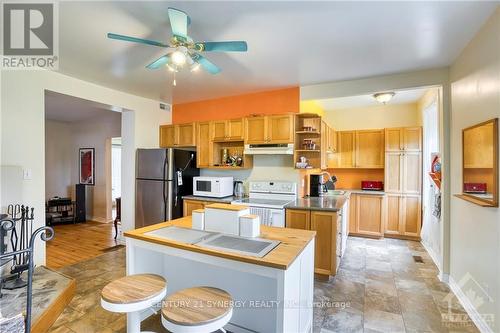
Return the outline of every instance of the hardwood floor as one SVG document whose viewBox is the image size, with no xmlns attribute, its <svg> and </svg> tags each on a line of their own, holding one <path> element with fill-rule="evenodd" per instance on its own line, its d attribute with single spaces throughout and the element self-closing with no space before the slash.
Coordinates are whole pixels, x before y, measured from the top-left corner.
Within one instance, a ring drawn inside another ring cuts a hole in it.
<svg viewBox="0 0 500 333">
<path fill-rule="evenodd" d="M 114 236 L 113 223 L 101 223 L 89 221 L 85 223 L 58 225 L 54 226 L 55 234 L 55 238 L 47 243 L 46 252 L 46 266 L 55 269 L 74 264 L 78 262 L 93 258 L 106 252 L 105 250 L 118 244 L 113 238 Z"/>
</svg>

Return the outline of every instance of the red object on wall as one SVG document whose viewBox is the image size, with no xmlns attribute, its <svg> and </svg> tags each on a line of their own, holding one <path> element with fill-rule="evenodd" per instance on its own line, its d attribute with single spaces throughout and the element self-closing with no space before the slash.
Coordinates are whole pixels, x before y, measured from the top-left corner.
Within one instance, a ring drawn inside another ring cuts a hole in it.
<svg viewBox="0 0 500 333">
<path fill-rule="evenodd" d="M 487 193 L 487 184 L 485 183 L 464 183 L 464 193 Z"/>
<path fill-rule="evenodd" d="M 362 180 L 361 185 L 362 190 L 367 190 L 382 191 L 383 189 L 383 182 L 381 181 L 363 181 Z"/>
<path fill-rule="evenodd" d="M 300 108 L 300 91 L 299 87 L 267 91 L 249 94 L 240 95 L 187 103 L 173 104 L 172 121 L 175 124 L 199 121 L 221 120 L 239 118 L 252 115 L 278 114 L 289 113 L 298 113 Z"/>
</svg>

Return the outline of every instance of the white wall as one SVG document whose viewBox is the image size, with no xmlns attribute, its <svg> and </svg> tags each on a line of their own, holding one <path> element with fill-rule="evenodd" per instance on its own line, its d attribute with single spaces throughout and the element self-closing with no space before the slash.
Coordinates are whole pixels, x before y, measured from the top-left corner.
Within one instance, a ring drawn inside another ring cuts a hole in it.
<svg viewBox="0 0 500 333">
<path fill-rule="evenodd" d="M 451 135 L 451 193 L 460 193 L 462 188 L 462 129 L 481 122 L 500 116 L 500 9 L 499 7 L 490 19 L 468 45 L 452 66 L 450 71 L 452 120 Z M 461 289 L 465 294 L 470 288 L 478 297 L 483 297 L 482 288 L 492 297 L 492 303 L 484 298 L 484 304 L 475 307 L 482 314 L 495 314 L 495 321 L 490 327 L 493 332 L 500 332 L 500 208 L 484 208 L 454 197 L 451 198 L 451 277 L 457 282 L 469 274 L 479 283 L 470 283 Z M 470 298 L 470 293 L 465 295 Z"/>
<path fill-rule="evenodd" d="M 135 180 L 135 148 L 151 148 L 158 147 L 158 124 L 166 124 L 171 122 L 171 113 L 159 109 L 159 102 L 114 90 L 54 72 L 41 70 L 39 71 L 2 71 L 1 77 L 1 165 L 17 165 L 31 170 L 32 179 L 23 181 L 22 193 L 24 202 L 35 207 L 36 216 L 35 227 L 44 226 L 45 176 L 45 156 L 44 137 L 45 133 L 44 108 L 44 93 L 46 89 L 52 91 L 123 108 L 122 119 L 123 156 L 122 165 L 122 222 L 124 231 L 134 227 Z M 43 264 L 45 260 L 45 245 L 38 241 L 36 247 L 35 260 L 36 264 Z"/>
<path fill-rule="evenodd" d="M 421 125 L 416 103 L 409 103 L 407 104 L 391 104 L 366 107 L 353 108 L 334 110 L 325 110 L 324 117 L 327 123 L 337 130 L 368 129 L 376 129 L 396 127 L 408 127 Z"/>
</svg>

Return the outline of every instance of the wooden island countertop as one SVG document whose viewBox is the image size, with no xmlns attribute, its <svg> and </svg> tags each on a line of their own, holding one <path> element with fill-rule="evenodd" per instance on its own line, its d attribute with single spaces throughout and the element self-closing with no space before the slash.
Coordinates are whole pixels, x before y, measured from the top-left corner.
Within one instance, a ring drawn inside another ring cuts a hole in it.
<svg viewBox="0 0 500 333">
<path fill-rule="evenodd" d="M 278 246 L 262 258 L 243 255 L 238 253 L 218 250 L 187 243 L 179 242 L 149 235 L 144 235 L 146 233 L 169 226 L 174 226 L 191 228 L 191 216 L 181 218 L 125 232 L 123 236 L 135 239 L 190 251 L 243 262 L 264 266 L 285 270 L 287 269 L 314 238 L 317 232 L 313 231 L 285 228 L 270 227 L 262 225 L 260 226 L 261 233 L 259 237 L 264 239 L 277 240 L 281 242 Z"/>
</svg>

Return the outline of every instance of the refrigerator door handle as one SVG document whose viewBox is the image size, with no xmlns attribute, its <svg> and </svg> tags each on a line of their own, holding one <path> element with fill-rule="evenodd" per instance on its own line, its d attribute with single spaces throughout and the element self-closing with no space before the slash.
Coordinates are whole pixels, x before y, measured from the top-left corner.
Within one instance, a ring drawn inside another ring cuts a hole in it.
<svg viewBox="0 0 500 333">
<path fill-rule="evenodd" d="M 164 198 L 166 210 L 166 220 L 169 221 L 172 219 L 172 210 L 173 212 L 172 201 L 173 203 L 172 196 L 173 192 L 172 185 L 173 181 L 167 181 L 164 190 Z"/>
</svg>

